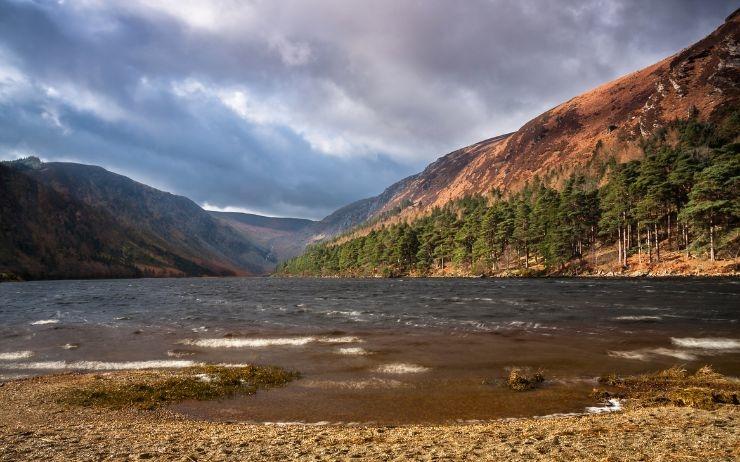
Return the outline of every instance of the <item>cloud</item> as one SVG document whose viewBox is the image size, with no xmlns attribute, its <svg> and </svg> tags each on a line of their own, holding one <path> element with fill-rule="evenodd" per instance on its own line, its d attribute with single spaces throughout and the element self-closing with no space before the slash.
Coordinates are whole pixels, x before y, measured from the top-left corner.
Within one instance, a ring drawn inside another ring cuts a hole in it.
<svg viewBox="0 0 740 462">
<path fill-rule="evenodd" d="M 235 207 L 276 215 L 294 214 L 317 218 L 353 200 L 378 193 L 389 184 L 420 169 L 431 160 L 458 147 L 513 130 L 537 114 L 589 88 L 652 63 L 696 41 L 716 27 L 735 6 L 733 1 L 644 2 L 640 0 L 532 2 L 493 0 L 403 2 L 382 0 L 371 3 L 345 0 L 286 1 L 184 0 L 85 0 L 61 2 L 0 0 L 0 158 L 24 151 L 52 160 L 63 159 L 98 164 L 218 208 Z"/>
</svg>

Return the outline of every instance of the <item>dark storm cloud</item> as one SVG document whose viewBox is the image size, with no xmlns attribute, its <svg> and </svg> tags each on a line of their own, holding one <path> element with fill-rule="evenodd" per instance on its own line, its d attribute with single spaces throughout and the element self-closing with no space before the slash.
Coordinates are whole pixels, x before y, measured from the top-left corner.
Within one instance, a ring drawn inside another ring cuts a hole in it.
<svg viewBox="0 0 740 462">
<path fill-rule="evenodd" d="M 240 207 L 265 213 L 318 217 L 350 201 L 376 193 L 394 181 L 423 167 L 427 162 L 455 148 L 514 129 L 533 116 L 589 88 L 652 63 L 692 43 L 715 28 L 734 7 L 733 1 L 467 1 L 255 1 L 251 2 L 190 0 L 26 2 L 0 0 L 0 158 L 33 153 L 49 160 L 71 160 L 97 164 L 217 207 Z"/>
</svg>

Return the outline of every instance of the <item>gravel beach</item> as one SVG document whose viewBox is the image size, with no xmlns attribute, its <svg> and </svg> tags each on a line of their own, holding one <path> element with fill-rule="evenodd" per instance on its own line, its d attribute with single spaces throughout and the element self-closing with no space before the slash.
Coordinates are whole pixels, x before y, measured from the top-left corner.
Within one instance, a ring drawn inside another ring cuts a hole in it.
<svg viewBox="0 0 740 462">
<path fill-rule="evenodd" d="M 0 461 L 36 460 L 436 460 L 672 460 L 730 461 L 740 459 L 740 414 L 735 406 L 722 406 L 712 411 L 683 407 L 636 408 L 610 414 L 501 420 L 482 424 L 430 426 L 259 425 L 242 423 L 219 423 L 191 420 L 165 409 L 146 411 L 131 409 L 122 410 L 88 407 L 70 407 L 59 405 L 54 397 L 63 387 L 84 384 L 93 378 L 94 374 L 67 374 L 10 381 L 0 386 Z M 134 373 L 118 372 L 103 375 L 117 380 Z"/>
</svg>

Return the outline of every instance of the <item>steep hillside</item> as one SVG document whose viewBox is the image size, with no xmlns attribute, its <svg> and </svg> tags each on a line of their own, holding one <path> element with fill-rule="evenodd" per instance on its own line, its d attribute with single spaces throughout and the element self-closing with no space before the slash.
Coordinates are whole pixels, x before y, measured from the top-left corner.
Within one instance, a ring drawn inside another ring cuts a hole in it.
<svg viewBox="0 0 740 462">
<path fill-rule="evenodd" d="M 266 250 L 245 239 L 229 227 L 217 221 L 190 199 L 161 191 L 99 167 L 79 164 L 51 162 L 42 164 L 39 168 L 27 169 L 27 174 L 58 191 L 65 193 L 91 206 L 103 209 L 112 214 L 119 222 L 162 239 L 162 244 L 189 256 L 230 268 L 235 274 L 260 274 L 270 270 L 275 263 Z"/>
<path fill-rule="evenodd" d="M 437 160 L 421 173 L 403 180 L 389 188 L 383 195 L 353 204 L 336 212 L 343 219 L 335 221 L 357 224 L 357 219 L 378 217 L 395 209 L 404 208 L 404 214 L 417 213 L 468 195 L 484 193 L 496 188 L 508 193 L 515 192 L 536 176 L 554 184 L 565 178 L 575 169 L 612 158 L 621 162 L 634 159 L 641 155 L 639 142 L 673 120 L 693 115 L 704 121 L 716 120 L 740 104 L 740 15 L 736 12 L 712 34 L 694 45 L 654 65 L 600 86 L 568 101 L 531 120 L 513 134 L 496 137 L 453 152 Z"/>
<path fill-rule="evenodd" d="M 112 277 L 230 275 L 235 274 L 231 269 L 213 264 L 205 264 L 170 251 L 154 237 L 124 226 L 108 213 L 85 204 L 42 184 L 17 170 L 0 164 L 0 271 L 0 278 L 15 277 L 26 279 Z"/>
<path fill-rule="evenodd" d="M 5 164 L 62 196 L 108 215 L 121 227 L 146 237 L 147 241 L 172 254 L 203 267 L 205 271 L 186 272 L 185 274 L 263 274 L 270 271 L 276 263 L 274 256 L 267 250 L 251 241 L 231 227 L 216 219 L 189 199 L 155 189 L 99 167 L 72 163 L 44 163 L 32 158 Z"/>
</svg>

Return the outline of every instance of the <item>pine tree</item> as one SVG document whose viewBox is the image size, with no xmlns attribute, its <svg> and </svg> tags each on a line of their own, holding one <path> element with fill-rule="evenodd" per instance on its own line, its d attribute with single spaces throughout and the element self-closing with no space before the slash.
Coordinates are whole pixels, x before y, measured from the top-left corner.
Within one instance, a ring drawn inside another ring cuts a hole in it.
<svg viewBox="0 0 740 462">
<path fill-rule="evenodd" d="M 740 217 L 740 158 L 735 156 L 723 160 L 707 167 L 695 176 L 696 181 L 689 194 L 689 201 L 681 213 L 681 218 L 693 223 L 708 234 L 710 248 L 709 252 L 711 262 L 716 259 L 716 236 L 718 227 L 737 222 Z"/>
</svg>

